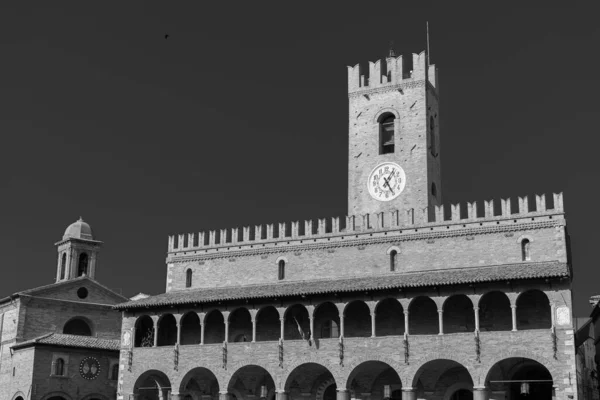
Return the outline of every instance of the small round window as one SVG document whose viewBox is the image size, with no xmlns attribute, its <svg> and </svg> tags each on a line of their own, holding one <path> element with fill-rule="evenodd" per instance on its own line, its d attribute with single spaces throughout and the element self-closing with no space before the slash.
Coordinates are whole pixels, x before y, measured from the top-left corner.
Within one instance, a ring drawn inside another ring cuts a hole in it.
<svg viewBox="0 0 600 400">
<path fill-rule="evenodd" d="M 82 287 L 77 290 L 77 295 L 80 299 L 84 299 L 87 298 L 88 294 L 88 290 L 84 287 Z"/>
</svg>

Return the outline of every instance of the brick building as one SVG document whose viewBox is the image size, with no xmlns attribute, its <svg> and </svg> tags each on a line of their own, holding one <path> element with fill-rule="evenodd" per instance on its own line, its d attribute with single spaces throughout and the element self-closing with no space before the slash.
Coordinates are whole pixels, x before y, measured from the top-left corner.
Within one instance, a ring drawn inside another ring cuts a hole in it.
<svg viewBox="0 0 600 400">
<path fill-rule="evenodd" d="M 434 65 L 428 65 L 425 53 L 369 63 L 369 78 L 362 75 L 358 66 L 348 68 L 349 110 L 348 217 L 263 225 L 173 236 L 168 241 L 166 293 L 117 305 L 123 316 L 118 399 L 134 400 L 182 399 L 189 400 L 265 399 L 292 400 L 468 399 L 577 398 L 575 356 L 571 306 L 571 269 L 562 195 L 529 197 L 442 207 L 438 74 Z"/>
<path fill-rule="evenodd" d="M 0 400 L 108 400 L 116 398 L 119 356 L 121 316 L 112 309 L 114 305 L 128 299 L 105 287 L 94 280 L 98 255 L 102 242 L 95 240 L 89 225 L 81 219 L 68 227 L 61 241 L 57 243 L 58 255 L 56 283 L 15 293 L 0 300 Z"/>
</svg>

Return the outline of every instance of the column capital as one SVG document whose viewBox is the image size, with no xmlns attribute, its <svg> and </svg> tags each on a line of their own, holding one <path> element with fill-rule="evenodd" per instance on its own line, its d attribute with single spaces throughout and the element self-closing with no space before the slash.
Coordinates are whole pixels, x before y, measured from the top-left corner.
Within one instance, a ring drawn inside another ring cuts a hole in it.
<svg viewBox="0 0 600 400">
<path fill-rule="evenodd" d="M 403 387 L 400 389 L 404 392 L 412 392 L 416 391 L 416 388 L 408 387 Z"/>
<path fill-rule="evenodd" d="M 443 312 L 443 309 L 439 309 L 436 311 L 440 314 L 444 313 Z"/>
<path fill-rule="evenodd" d="M 220 393 L 218 394 L 228 394 L 230 393 L 226 390 L 222 390 L 218 392 Z"/>
<path fill-rule="evenodd" d="M 483 391 L 488 389 L 487 388 L 486 386 L 485 386 L 473 386 L 473 390 Z"/>
<path fill-rule="evenodd" d="M 517 307 L 517 305 L 516 304 L 512 304 L 509 306 L 513 309 L 516 309 Z"/>
<path fill-rule="evenodd" d="M 479 309 L 479 307 L 477 306 L 475 306 L 473 307 L 474 311 L 478 311 Z"/>
<path fill-rule="evenodd" d="M 276 393 L 288 393 L 284 390 L 286 389 L 276 389 Z"/>
</svg>

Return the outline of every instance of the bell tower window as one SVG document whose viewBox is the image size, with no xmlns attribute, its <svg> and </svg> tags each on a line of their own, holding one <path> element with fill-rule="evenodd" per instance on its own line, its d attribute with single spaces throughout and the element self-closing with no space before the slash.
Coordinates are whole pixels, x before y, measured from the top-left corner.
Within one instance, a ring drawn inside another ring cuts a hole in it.
<svg viewBox="0 0 600 400">
<path fill-rule="evenodd" d="M 65 278 L 66 260 L 66 253 L 63 253 L 61 257 L 60 276 L 60 280 L 62 280 Z"/>
<path fill-rule="evenodd" d="M 395 142 L 394 138 L 394 134 L 395 116 L 390 114 L 384 116 L 381 120 L 379 124 L 380 138 L 380 148 L 379 154 L 385 154 L 394 153 Z"/>
<path fill-rule="evenodd" d="M 192 285 L 192 275 L 193 273 L 191 269 L 188 269 L 186 272 L 186 288 L 190 288 Z"/>
<path fill-rule="evenodd" d="M 396 270 L 397 262 L 397 252 L 396 250 L 392 250 L 390 253 L 390 271 L 392 272 Z"/>
<path fill-rule="evenodd" d="M 88 257 L 87 253 L 81 253 L 79 257 L 78 270 L 78 276 L 88 275 Z"/>
<path fill-rule="evenodd" d="M 284 260 L 280 260 L 278 263 L 278 280 L 283 280 L 285 277 L 285 262 Z"/>
<path fill-rule="evenodd" d="M 521 243 L 522 260 L 524 261 L 528 261 L 531 259 L 530 254 L 530 240 L 528 239 L 523 239 Z"/>
</svg>

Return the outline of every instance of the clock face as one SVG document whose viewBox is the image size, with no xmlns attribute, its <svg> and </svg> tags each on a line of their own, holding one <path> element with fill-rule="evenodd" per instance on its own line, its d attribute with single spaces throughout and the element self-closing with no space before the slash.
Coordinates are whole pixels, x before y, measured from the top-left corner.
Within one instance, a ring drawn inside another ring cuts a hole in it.
<svg viewBox="0 0 600 400">
<path fill-rule="evenodd" d="M 80 369 L 80 374 L 84 379 L 91 380 L 96 379 L 100 372 L 100 365 L 98 359 L 94 357 L 86 357 L 81 361 L 79 371 Z"/>
<path fill-rule="evenodd" d="M 368 191 L 373 198 L 380 201 L 389 201 L 398 197 L 405 188 L 406 180 L 405 172 L 398 164 L 391 162 L 385 162 L 375 167 L 369 176 L 367 186 L 368 184 Z"/>
</svg>

